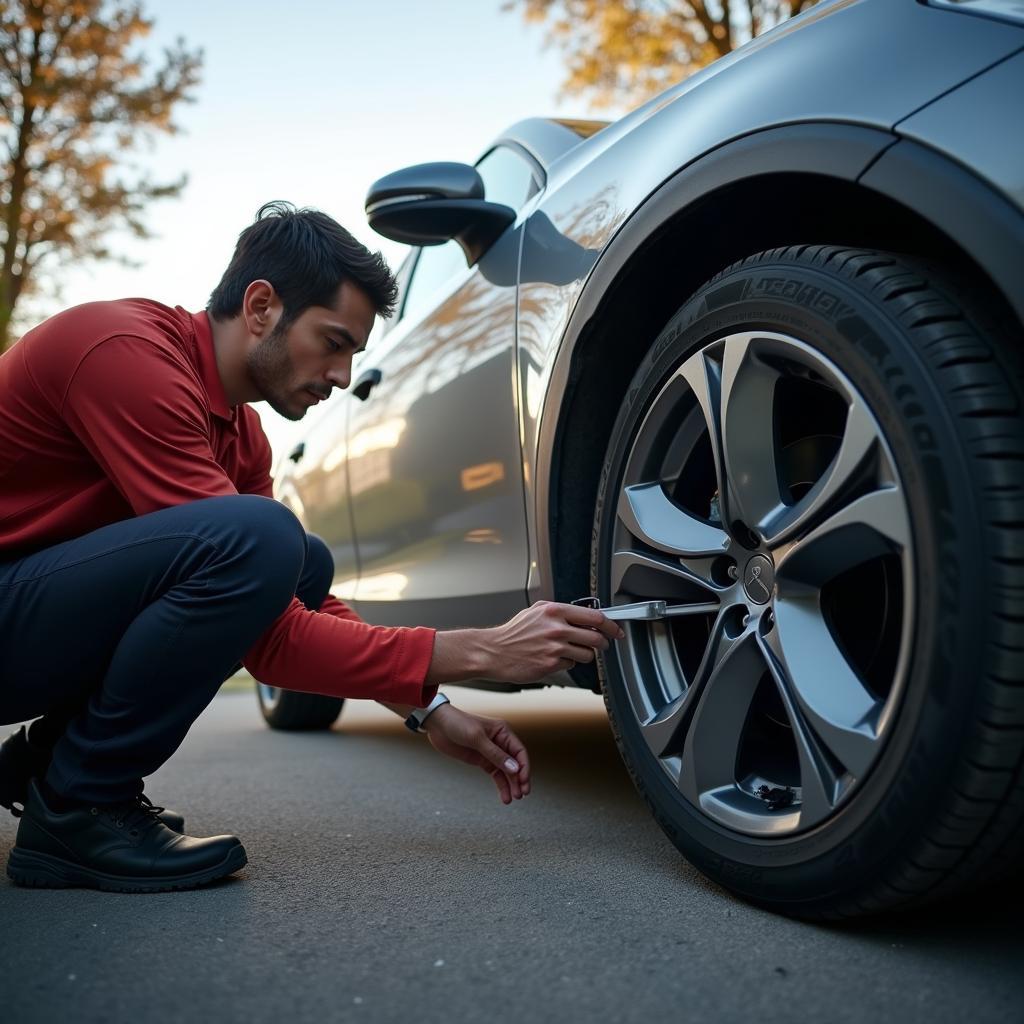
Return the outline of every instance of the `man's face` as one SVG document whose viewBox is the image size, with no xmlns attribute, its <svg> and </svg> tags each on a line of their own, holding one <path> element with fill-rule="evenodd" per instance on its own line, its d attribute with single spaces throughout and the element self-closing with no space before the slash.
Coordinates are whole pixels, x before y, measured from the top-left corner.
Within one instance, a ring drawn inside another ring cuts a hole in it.
<svg viewBox="0 0 1024 1024">
<path fill-rule="evenodd" d="M 374 321 L 375 309 L 368 295 L 356 285 L 345 280 L 339 287 L 332 307 L 313 306 L 306 309 L 283 331 L 280 323 L 247 354 L 248 375 L 262 397 L 277 413 L 290 420 L 299 421 L 311 406 L 329 395 L 334 387 L 347 388 L 350 384 L 352 356 L 363 349 Z"/>
</svg>

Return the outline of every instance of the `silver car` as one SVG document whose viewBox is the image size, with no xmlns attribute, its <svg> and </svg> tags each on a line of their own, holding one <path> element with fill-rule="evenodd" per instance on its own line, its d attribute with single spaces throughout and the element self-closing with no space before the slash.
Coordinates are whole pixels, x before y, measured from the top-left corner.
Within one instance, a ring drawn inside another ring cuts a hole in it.
<svg viewBox="0 0 1024 1024">
<path fill-rule="evenodd" d="M 333 550 L 337 593 L 370 622 L 451 628 L 495 625 L 538 599 L 597 598 L 604 607 L 626 605 L 626 640 L 555 682 L 602 692 L 625 764 L 667 837 L 702 871 L 750 900 L 803 917 L 842 917 L 928 900 L 1007 869 L 1022 852 L 1024 718 L 1024 6 L 1017 0 L 825 0 L 612 124 L 532 119 L 503 132 L 475 165 L 427 164 L 393 173 L 370 188 L 366 213 L 377 232 L 415 246 L 401 269 L 401 309 L 359 359 L 350 391 L 325 408 L 277 475 L 278 496 Z M 280 728 L 329 727 L 341 707 L 336 699 L 259 689 L 267 721 Z"/>
</svg>

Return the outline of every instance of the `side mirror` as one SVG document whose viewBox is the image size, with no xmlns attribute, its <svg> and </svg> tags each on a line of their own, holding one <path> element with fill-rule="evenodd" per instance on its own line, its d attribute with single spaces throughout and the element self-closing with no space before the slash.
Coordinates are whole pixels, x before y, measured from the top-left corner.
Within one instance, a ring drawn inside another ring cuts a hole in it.
<svg viewBox="0 0 1024 1024">
<path fill-rule="evenodd" d="M 475 264 L 507 227 L 515 221 L 516 213 L 511 207 L 485 201 L 483 181 L 474 167 L 460 163 L 441 162 L 418 165 L 394 172 L 375 182 L 368 192 L 365 208 L 369 224 L 373 230 L 393 240 L 418 246 L 440 245 L 454 238 L 462 248 L 469 266 Z"/>
</svg>

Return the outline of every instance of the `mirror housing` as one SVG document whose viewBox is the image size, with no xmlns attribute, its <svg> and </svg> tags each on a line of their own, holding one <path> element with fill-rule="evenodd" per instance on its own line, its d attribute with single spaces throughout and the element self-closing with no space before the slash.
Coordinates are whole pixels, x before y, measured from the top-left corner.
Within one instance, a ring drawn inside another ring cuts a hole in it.
<svg viewBox="0 0 1024 1024">
<path fill-rule="evenodd" d="M 484 200 L 484 184 L 476 169 L 466 164 L 439 162 L 417 165 L 394 172 L 374 182 L 368 193 L 365 208 L 369 226 L 382 235 L 396 241 L 417 246 L 438 245 L 453 239 L 463 248 L 469 266 L 473 266 L 517 216 L 513 208 Z"/>
</svg>

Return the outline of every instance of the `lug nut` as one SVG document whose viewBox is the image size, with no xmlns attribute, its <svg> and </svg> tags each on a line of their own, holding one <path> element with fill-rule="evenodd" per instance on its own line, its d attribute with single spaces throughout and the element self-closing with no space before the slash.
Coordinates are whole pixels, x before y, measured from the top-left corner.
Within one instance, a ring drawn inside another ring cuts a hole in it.
<svg viewBox="0 0 1024 1024">
<path fill-rule="evenodd" d="M 734 580 L 738 579 L 739 575 L 738 567 L 734 564 L 731 564 L 727 570 L 727 574 L 730 579 Z"/>
</svg>

